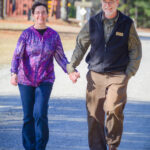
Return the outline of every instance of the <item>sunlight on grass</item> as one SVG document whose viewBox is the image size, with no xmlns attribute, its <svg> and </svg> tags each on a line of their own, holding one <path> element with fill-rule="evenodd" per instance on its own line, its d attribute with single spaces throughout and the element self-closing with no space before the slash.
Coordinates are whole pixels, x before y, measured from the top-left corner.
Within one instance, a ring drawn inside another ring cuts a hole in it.
<svg viewBox="0 0 150 150">
<path fill-rule="evenodd" d="M 21 32 L 15 32 L 17 31 L 13 32 L 9 31 L 10 32 L 6 31 L 0 31 L 0 40 L 1 38 L 0 42 L 0 46 L 1 44 L 0 49 L 0 55 L 1 57 L 0 61 L 0 65 L 5 64 L 10 64 L 12 57 L 17 41 L 18 38 Z"/>
</svg>

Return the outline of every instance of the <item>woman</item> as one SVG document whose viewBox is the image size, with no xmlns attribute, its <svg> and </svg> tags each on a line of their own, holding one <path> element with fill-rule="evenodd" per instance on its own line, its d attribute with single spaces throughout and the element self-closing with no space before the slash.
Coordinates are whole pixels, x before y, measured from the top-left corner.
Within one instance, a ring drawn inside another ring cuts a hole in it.
<svg viewBox="0 0 150 150">
<path fill-rule="evenodd" d="M 64 54 L 60 38 L 57 32 L 46 26 L 46 22 L 48 15 L 48 10 L 47 5 L 39 2 L 35 2 L 32 7 L 32 13 L 34 20 L 34 25 L 26 29 L 21 35 L 18 41 L 14 54 L 12 61 L 11 70 L 11 85 L 18 85 L 21 97 L 24 115 L 23 122 L 22 136 L 23 138 L 23 145 L 26 150 L 45 150 L 46 145 L 49 137 L 48 120 L 47 113 L 48 115 L 48 102 L 51 92 L 53 86 L 54 78 L 55 80 L 54 69 L 53 58 L 55 58 L 58 64 L 61 66 L 65 73 L 67 73 L 66 66 L 68 62 Z"/>
</svg>

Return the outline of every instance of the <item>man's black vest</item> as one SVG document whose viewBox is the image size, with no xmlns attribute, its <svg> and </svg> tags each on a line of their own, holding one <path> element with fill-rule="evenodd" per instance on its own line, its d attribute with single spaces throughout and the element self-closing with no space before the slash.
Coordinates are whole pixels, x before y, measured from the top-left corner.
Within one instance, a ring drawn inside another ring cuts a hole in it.
<svg viewBox="0 0 150 150">
<path fill-rule="evenodd" d="M 86 62 L 89 64 L 88 68 L 93 71 L 102 73 L 107 72 L 112 72 L 125 71 L 129 61 L 128 48 L 128 41 L 130 29 L 131 25 L 133 21 L 131 19 L 120 12 L 118 10 L 119 16 L 119 17 L 110 36 L 109 40 L 106 44 L 105 42 L 104 35 L 104 30 L 102 18 L 102 12 L 101 12 L 95 16 L 91 17 L 89 22 L 90 34 L 91 45 L 91 49 L 89 53 L 86 58 Z"/>
</svg>

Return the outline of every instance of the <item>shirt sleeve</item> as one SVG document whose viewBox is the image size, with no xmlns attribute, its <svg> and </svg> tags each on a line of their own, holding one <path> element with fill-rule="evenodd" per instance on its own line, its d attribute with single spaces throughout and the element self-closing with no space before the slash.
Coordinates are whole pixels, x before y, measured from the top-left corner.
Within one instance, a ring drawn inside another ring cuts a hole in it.
<svg viewBox="0 0 150 150">
<path fill-rule="evenodd" d="M 87 22 L 83 27 L 77 37 L 76 42 L 76 46 L 72 56 L 70 64 L 67 65 L 67 69 L 68 73 L 74 72 L 76 67 L 79 65 L 85 54 L 90 44 L 90 40 L 89 27 L 89 22 Z"/>
<path fill-rule="evenodd" d="M 66 74 L 67 72 L 67 71 L 66 67 L 69 62 L 68 61 L 64 53 L 63 47 L 61 41 L 60 37 L 61 36 L 57 35 L 56 40 L 56 49 L 54 55 L 55 58 L 57 62 L 61 67 L 64 71 Z"/>
<path fill-rule="evenodd" d="M 134 23 L 132 23 L 130 30 L 128 43 L 129 57 L 129 61 L 126 71 L 126 73 L 129 78 L 134 75 L 135 75 L 139 67 L 141 61 L 142 55 L 142 48 L 141 43 L 135 28 Z"/>
<path fill-rule="evenodd" d="M 22 33 L 19 38 L 17 44 L 17 45 L 14 52 L 11 64 L 11 71 L 12 73 L 16 73 L 17 74 L 18 73 L 18 69 L 21 58 L 22 59 L 25 48 L 25 44 L 26 46 L 25 42 L 26 44 L 25 37 L 24 33 Z"/>
</svg>

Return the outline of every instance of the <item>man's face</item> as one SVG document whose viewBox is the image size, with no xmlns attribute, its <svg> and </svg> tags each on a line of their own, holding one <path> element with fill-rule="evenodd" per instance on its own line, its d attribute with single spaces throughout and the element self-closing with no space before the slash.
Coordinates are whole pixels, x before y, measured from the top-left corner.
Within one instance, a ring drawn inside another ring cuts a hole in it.
<svg viewBox="0 0 150 150">
<path fill-rule="evenodd" d="M 117 9 L 119 4 L 119 0 L 101 0 L 102 2 L 102 8 L 105 14 L 105 17 L 108 18 L 114 18 L 115 17 L 117 13 Z"/>
</svg>

